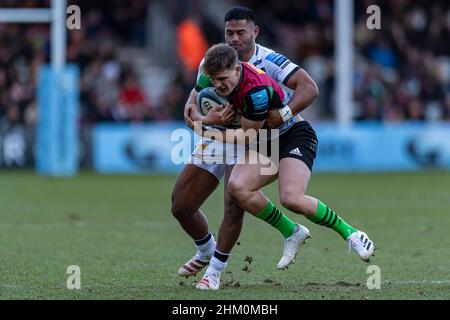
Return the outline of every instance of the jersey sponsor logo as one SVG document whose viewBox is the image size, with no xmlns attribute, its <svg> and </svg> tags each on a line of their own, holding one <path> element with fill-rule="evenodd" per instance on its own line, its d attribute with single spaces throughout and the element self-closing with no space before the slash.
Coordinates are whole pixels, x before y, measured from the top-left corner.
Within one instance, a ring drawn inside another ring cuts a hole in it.
<svg viewBox="0 0 450 320">
<path fill-rule="evenodd" d="M 284 55 L 275 53 L 270 53 L 266 58 L 267 60 L 272 62 L 275 64 L 280 67 L 283 66 L 283 68 L 290 62 Z M 286 63 L 287 61 L 288 63 Z"/>
<path fill-rule="evenodd" d="M 253 103 L 255 113 L 262 112 L 260 111 L 265 111 L 267 108 L 269 100 L 267 93 L 265 90 L 262 90 L 255 93 L 251 94 L 251 98 Z"/>
<path fill-rule="evenodd" d="M 261 64 L 263 60 L 261 59 L 256 61 L 252 64 L 257 67 Z M 263 70 L 263 68 L 260 69 Z"/>
</svg>

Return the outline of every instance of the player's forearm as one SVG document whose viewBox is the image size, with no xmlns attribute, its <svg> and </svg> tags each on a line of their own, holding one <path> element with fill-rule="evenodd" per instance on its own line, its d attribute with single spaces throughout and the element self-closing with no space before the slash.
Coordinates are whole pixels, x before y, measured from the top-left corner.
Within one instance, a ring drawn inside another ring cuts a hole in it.
<svg viewBox="0 0 450 320">
<path fill-rule="evenodd" d="M 205 122 L 204 120 L 205 117 L 198 111 L 197 103 L 188 102 L 190 103 L 191 112 L 190 110 L 190 116 L 193 121 L 200 122 Z M 203 123 L 205 124 L 207 123 Z"/>
<path fill-rule="evenodd" d="M 188 109 L 188 107 L 193 105 L 197 106 L 197 97 L 198 95 L 194 88 L 193 88 L 189 94 L 188 98 L 185 105 L 185 109 Z"/>
<path fill-rule="evenodd" d="M 290 79 L 287 85 L 295 91 L 292 98 L 288 104 L 291 110 L 293 115 L 295 115 L 306 109 L 306 108 L 312 104 L 319 94 L 318 86 L 312 78 L 303 70 L 299 70 L 293 78 L 295 79 Z"/>
<path fill-rule="evenodd" d="M 197 92 L 193 89 L 191 92 L 185 105 L 184 112 L 184 116 L 186 123 L 187 124 L 189 128 L 193 129 L 193 123 L 196 121 L 201 121 L 203 120 L 202 116 L 198 110 L 197 103 Z"/>
<path fill-rule="evenodd" d="M 288 104 L 292 111 L 292 114 L 295 115 L 301 112 L 311 105 L 315 99 L 319 94 L 317 86 L 312 84 L 308 84 L 304 86 L 300 86 L 295 89 L 293 97 Z"/>
</svg>

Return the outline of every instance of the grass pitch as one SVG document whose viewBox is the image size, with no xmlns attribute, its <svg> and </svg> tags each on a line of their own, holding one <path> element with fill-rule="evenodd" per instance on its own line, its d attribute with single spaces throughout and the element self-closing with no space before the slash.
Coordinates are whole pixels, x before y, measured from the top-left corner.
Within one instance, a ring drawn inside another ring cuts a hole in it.
<svg viewBox="0 0 450 320">
<path fill-rule="evenodd" d="M 286 271 L 277 271 L 276 265 L 282 253 L 283 240 L 280 234 L 267 224 L 247 214 L 241 237 L 230 258 L 227 270 L 222 279 L 222 288 L 217 292 L 203 292 L 193 288 L 200 276 L 186 280 L 177 275 L 177 270 L 194 252 L 193 244 L 170 213 L 170 195 L 176 176 L 102 176 L 85 172 L 73 179 L 54 179 L 36 176 L 33 172 L 20 172 L 2 171 L 0 177 L 0 299 L 190 299 L 194 300 L 209 299 L 261 300 L 272 299 L 450 299 L 450 250 L 448 233 L 450 229 L 450 173 L 439 172 L 384 174 L 313 174 L 308 193 L 321 199 L 352 225 L 367 232 L 378 249 L 370 264 L 363 263 L 354 252 L 349 256 L 347 245 L 334 231 L 312 224 L 303 217 L 287 212 L 292 219 L 304 224 L 311 230 L 312 238 L 300 251 L 295 263 Z M 221 186 L 204 206 L 213 232 L 217 232 L 223 210 L 223 190 Z M 368 278 L 367 267 L 372 264 L 379 266 L 381 273 L 381 289 L 368 290 L 366 283 Z M 68 290 L 66 285 L 69 275 L 66 271 L 71 264 L 81 268 L 81 290 Z M 266 194 L 277 202 L 277 183 L 265 189 Z"/>
</svg>

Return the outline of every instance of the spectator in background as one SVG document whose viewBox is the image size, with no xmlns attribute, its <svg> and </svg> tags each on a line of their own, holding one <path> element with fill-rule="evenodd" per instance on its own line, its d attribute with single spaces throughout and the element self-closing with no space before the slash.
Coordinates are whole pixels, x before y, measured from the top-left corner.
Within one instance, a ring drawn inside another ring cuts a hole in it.
<svg viewBox="0 0 450 320">
<path fill-rule="evenodd" d="M 122 88 L 119 94 L 119 104 L 116 113 L 116 117 L 120 119 L 135 122 L 140 122 L 154 119 L 153 111 L 148 99 L 145 95 L 136 78 L 136 76 L 133 72 L 129 71 L 123 75 L 121 82 L 122 84 Z"/>
<path fill-rule="evenodd" d="M 315 120 L 332 118 L 334 113 L 331 101 L 334 72 L 333 59 L 333 44 L 334 40 L 333 25 L 333 13 L 332 6 L 334 2 L 330 0 L 282 1 L 273 0 L 269 1 L 257 0 L 246 0 L 243 4 L 255 10 L 256 16 L 260 17 L 262 27 L 260 41 L 262 45 L 268 44 L 269 39 L 271 45 L 275 44 L 275 50 L 286 55 L 299 62 L 300 66 L 306 69 L 315 80 L 319 88 L 320 94 L 319 98 L 315 100 L 313 107 L 304 111 L 304 115 L 310 119 Z"/>
<path fill-rule="evenodd" d="M 448 121 L 450 121 L 450 93 L 448 93 L 445 100 L 444 111 L 444 116 L 443 118 Z"/>
<path fill-rule="evenodd" d="M 446 119 L 446 97 L 449 91 L 450 40 L 450 3 L 446 1 L 436 0 L 431 3 L 423 0 L 412 1 L 392 0 L 379 0 L 375 4 L 381 7 L 382 17 L 382 30 L 369 30 L 366 25 L 367 16 L 366 11 L 367 7 L 374 4 L 372 0 L 355 0 L 355 50 L 355 119 L 360 120 L 392 121 L 415 120 L 433 120 Z M 333 116 L 334 72 L 334 0 L 279 1 L 245 0 L 244 5 L 255 9 L 256 16 L 264 16 L 264 25 L 269 26 L 274 39 L 279 45 L 278 51 L 290 56 L 311 72 L 319 87 L 321 94 L 317 102 L 322 110 L 319 120 Z M 260 40 L 264 46 L 264 37 Z M 260 34 L 264 36 L 264 30 Z"/>
<path fill-rule="evenodd" d="M 184 121 L 184 109 L 179 107 L 186 103 L 186 97 L 192 89 L 192 84 L 188 80 L 183 78 L 185 74 L 179 71 L 176 76 L 170 87 L 170 90 L 167 90 L 163 95 L 163 104 L 167 113 L 168 118 L 175 120 Z"/>
<path fill-rule="evenodd" d="M 183 111 L 183 107 L 185 103 L 185 97 L 188 96 L 192 88 L 192 83 L 196 82 L 197 71 L 200 63 L 210 45 L 224 41 L 223 30 L 216 25 L 213 19 L 208 16 L 198 2 L 194 1 L 186 1 L 181 4 L 172 4 L 171 10 L 173 21 L 177 26 L 177 53 L 180 63 L 177 60 L 176 67 L 176 76 L 162 96 L 162 102 L 163 106 L 158 113 L 160 119 L 184 120 Z"/>
<path fill-rule="evenodd" d="M 202 31 L 199 26 L 198 20 L 195 16 L 186 18 L 177 26 L 177 50 L 178 56 L 183 64 L 182 68 L 186 68 L 190 72 L 196 71 L 205 53 L 208 48 L 208 44 Z"/>
<path fill-rule="evenodd" d="M 81 72 L 80 95 L 82 124 L 101 121 L 119 121 L 113 111 L 117 109 L 121 87 L 120 76 L 124 67 L 117 59 L 117 49 L 121 44 L 142 45 L 145 38 L 144 28 L 148 2 L 144 0 L 128 0 L 96 2 L 85 0 L 69 1 L 67 5 L 76 4 L 83 8 L 83 21 L 81 30 L 71 30 L 68 34 L 67 61 L 79 65 Z M 24 122 L 32 126 L 36 120 L 36 88 L 37 72 L 42 64 L 49 63 L 50 47 L 50 33 L 48 24 L 0 24 L 0 118 L 10 114 L 18 113 L 17 117 L 22 124 Z M 1 3 L 2 7 L 18 8 L 22 7 L 33 8 L 43 8 L 51 5 L 49 0 L 6 0 Z M 144 119 L 151 119 L 149 115 L 144 115 Z M 9 109 L 14 109 L 14 113 L 10 113 Z"/>
<path fill-rule="evenodd" d="M 382 30 L 369 30 L 366 25 L 366 8 L 374 3 L 370 0 L 355 0 L 355 112 L 354 117 L 358 120 L 393 121 L 416 120 L 449 120 L 450 66 L 450 2 L 442 0 L 427 1 L 423 0 L 377 0 L 382 12 Z M 69 63 L 78 63 L 81 71 L 81 99 L 82 123 L 92 123 L 100 121 L 126 121 L 130 119 L 119 112 L 119 95 L 125 82 L 120 81 L 127 68 L 117 57 L 118 48 L 124 45 L 141 47 L 144 43 L 149 0 L 114 0 L 109 1 L 69 0 L 67 5 L 76 4 L 83 8 L 82 30 L 73 30 L 68 33 L 68 45 L 67 58 Z M 242 0 L 240 4 L 253 8 L 261 20 L 260 44 L 270 44 L 274 49 L 291 57 L 307 70 L 316 81 L 321 93 L 315 107 L 305 110 L 320 111 L 317 115 L 304 114 L 310 119 L 334 119 L 334 44 L 334 0 Z M 0 24 L 0 118 L 6 116 L 11 108 L 18 108 L 20 122 L 35 122 L 36 94 L 36 77 L 39 66 L 49 62 L 50 48 L 50 33 L 48 24 Z M 176 97 L 187 95 L 195 78 L 198 65 L 208 45 L 224 40 L 221 26 L 216 26 L 199 1 L 168 2 L 174 25 L 178 27 L 180 60 L 175 71 L 176 76 L 160 102 L 146 109 L 135 119 L 166 120 L 182 120 L 181 113 L 184 103 Z M 50 6 L 50 0 L 2 0 L 1 7 L 16 7 L 42 8 Z M 196 12 L 187 16 L 185 12 Z"/>
<path fill-rule="evenodd" d="M 449 79 L 442 70 L 448 70 L 447 66 L 450 62 L 450 47 L 448 39 L 450 39 L 450 4 L 445 1 L 434 1 L 431 7 L 426 1 L 400 1 L 393 3 L 389 0 L 385 0 L 377 2 L 383 13 L 382 31 L 369 31 L 365 28 L 364 9 L 371 4 L 370 1 L 356 1 L 356 12 L 360 15 L 356 27 L 356 42 L 358 50 L 358 59 L 364 60 L 366 67 L 356 66 L 357 78 L 371 79 L 360 86 L 356 86 L 357 119 L 361 120 L 372 119 L 375 112 L 366 112 L 375 108 L 378 121 L 423 120 L 434 120 L 445 119 L 445 96 L 448 91 Z M 373 100 L 373 90 L 367 94 L 362 88 L 366 85 L 373 89 L 376 82 L 383 90 L 382 94 L 377 95 L 375 106 Z M 377 66 L 379 72 L 373 73 L 373 66 Z M 445 16 L 449 17 L 447 23 Z"/>
</svg>

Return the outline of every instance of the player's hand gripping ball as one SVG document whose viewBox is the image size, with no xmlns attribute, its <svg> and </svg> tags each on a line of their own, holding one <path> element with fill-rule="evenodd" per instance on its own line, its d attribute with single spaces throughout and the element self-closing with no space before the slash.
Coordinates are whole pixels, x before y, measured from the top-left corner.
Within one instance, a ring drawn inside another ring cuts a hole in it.
<svg viewBox="0 0 450 320">
<path fill-rule="evenodd" d="M 219 105 L 229 105 L 229 100 L 225 97 L 218 95 L 213 87 L 208 87 L 201 90 L 198 94 L 197 103 L 199 110 L 202 115 L 206 116 L 211 109 Z M 233 127 L 240 127 L 240 116 L 237 112 L 230 126 Z"/>
</svg>

